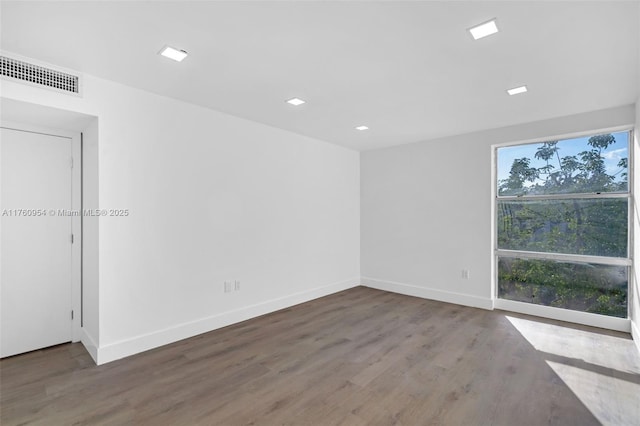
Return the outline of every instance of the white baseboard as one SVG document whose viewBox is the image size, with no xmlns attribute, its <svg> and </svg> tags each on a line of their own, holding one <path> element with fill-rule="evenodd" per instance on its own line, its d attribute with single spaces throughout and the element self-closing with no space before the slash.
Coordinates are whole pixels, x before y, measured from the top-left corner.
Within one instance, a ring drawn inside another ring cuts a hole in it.
<svg viewBox="0 0 640 426">
<path fill-rule="evenodd" d="M 98 365 L 106 363 L 155 348 L 204 333 L 250 319 L 341 291 L 358 286 L 360 282 L 358 277 L 352 279 L 320 287 L 279 298 L 263 302 L 231 311 L 222 313 L 165 329 L 102 346 L 97 348 L 97 355 L 94 359 Z"/>
<path fill-rule="evenodd" d="M 640 353 L 640 329 L 636 323 L 636 322 L 632 321 L 631 324 L 631 331 L 632 339 L 633 339 L 638 350 Z"/>
<path fill-rule="evenodd" d="M 83 328 L 81 328 L 80 333 L 80 340 L 96 364 L 98 363 L 98 346 L 92 336 Z"/>
<path fill-rule="evenodd" d="M 361 277 L 361 285 L 376 289 L 397 293 L 405 295 L 440 301 L 450 303 L 491 310 L 493 309 L 493 300 L 488 298 L 483 298 L 475 296 L 451 292 L 430 288 L 389 281 L 380 280 L 366 277 Z"/>
</svg>

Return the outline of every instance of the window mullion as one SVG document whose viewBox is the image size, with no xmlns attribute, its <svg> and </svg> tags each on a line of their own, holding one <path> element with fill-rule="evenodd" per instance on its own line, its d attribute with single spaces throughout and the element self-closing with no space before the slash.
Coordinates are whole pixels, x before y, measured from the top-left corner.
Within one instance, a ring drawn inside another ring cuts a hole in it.
<svg viewBox="0 0 640 426">
<path fill-rule="evenodd" d="M 497 256 L 502 257 L 532 259 L 557 260 L 558 261 L 574 262 L 593 263 L 599 264 L 621 266 L 631 266 L 632 262 L 629 258 L 625 258 L 598 256 L 573 254 L 536 252 L 528 251 L 512 250 L 498 249 L 495 251 Z"/>
<path fill-rule="evenodd" d="M 496 201 L 519 201 L 534 200 L 538 201 L 549 200 L 586 199 L 610 199 L 629 198 L 630 194 L 627 192 L 619 193 L 621 192 L 607 192 L 603 193 L 579 193 L 557 194 L 535 195 L 507 196 L 497 196 Z"/>
</svg>

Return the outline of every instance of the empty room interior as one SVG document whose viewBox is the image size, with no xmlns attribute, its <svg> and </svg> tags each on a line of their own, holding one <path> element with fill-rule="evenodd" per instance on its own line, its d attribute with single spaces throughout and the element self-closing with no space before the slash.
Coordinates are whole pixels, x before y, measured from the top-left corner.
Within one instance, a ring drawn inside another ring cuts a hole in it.
<svg viewBox="0 0 640 426">
<path fill-rule="evenodd" d="M 640 179 L 640 55 L 640 1 L 4 1 L 0 1 L 0 424 L 5 425 L 640 425 L 640 285 L 634 259 L 640 247 L 640 209 L 633 193 Z"/>
</svg>

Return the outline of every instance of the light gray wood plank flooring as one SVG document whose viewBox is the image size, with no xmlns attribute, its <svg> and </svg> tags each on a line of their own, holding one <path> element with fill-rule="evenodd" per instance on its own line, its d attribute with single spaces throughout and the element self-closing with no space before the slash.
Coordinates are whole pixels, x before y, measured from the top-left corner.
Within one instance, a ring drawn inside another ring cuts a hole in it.
<svg viewBox="0 0 640 426">
<path fill-rule="evenodd" d="M 499 311 L 486 311 L 359 287 L 97 367 L 80 344 L 69 344 L 0 360 L 0 419 L 3 426 L 28 424 L 47 425 L 387 425 L 640 425 L 640 357 L 628 335 Z"/>
</svg>

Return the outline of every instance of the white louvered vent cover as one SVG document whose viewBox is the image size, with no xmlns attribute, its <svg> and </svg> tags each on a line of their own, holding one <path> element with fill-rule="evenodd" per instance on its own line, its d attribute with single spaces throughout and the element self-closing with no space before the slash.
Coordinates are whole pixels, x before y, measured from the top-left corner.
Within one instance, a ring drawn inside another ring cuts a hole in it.
<svg viewBox="0 0 640 426">
<path fill-rule="evenodd" d="M 0 75 L 43 86 L 60 90 L 65 92 L 79 94 L 79 77 L 75 75 L 70 74 L 4 56 L 0 56 Z"/>
</svg>

